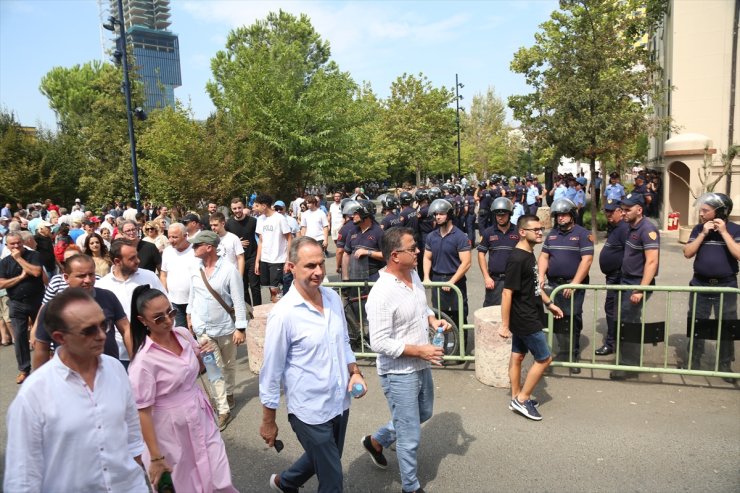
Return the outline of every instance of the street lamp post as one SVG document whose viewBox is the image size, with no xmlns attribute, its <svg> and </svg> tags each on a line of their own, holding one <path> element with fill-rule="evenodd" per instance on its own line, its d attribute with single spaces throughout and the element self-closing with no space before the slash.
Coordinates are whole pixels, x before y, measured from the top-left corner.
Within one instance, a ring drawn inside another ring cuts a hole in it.
<svg viewBox="0 0 740 493">
<path fill-rule="evenodd" d="M 459 103 L 462 98 L 459 93 L 459 89 L 464 87 L 464 85 L 458 81 L 458 74 L 456 74 L 456 82 L 455 86 L 456 94 L 456 118 L 457 140 L 457 158 L 458 174 L 457 179 L 460 180 L 461 178 L 461 142 L 460 119 L 460 107 Z"/>
<path fill-rule="evenodd" d="M 115 18 L 112 14 L 109 18 L 109 23 L 103 25 L 104 28 L 115 33 L 115 26 L 118 25 L 119 29 L 121 58 L 123 71 L 123 87 L 126 105 L 126 109 L 130 147 L 135 200 L 137 210 L 141 212 L 141 198 L 139 185 L 137 159 L 136 152 L 136 142 L 133 123 L 133 113 L 131 101 L 131 90 L 127 54 L 127 43 L 124 20 L 122 0 L 118 0 L 118 18 Z"/>
</svg>

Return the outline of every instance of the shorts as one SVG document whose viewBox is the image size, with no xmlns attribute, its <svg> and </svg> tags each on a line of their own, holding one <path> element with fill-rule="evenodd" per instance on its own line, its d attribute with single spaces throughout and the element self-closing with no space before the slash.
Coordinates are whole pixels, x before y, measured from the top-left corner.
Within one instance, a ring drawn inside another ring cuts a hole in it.
<svg viewBox="0 0 740 493">
<path fill-rule="evenodd" d="M 262 287 L 274 288 L 282 285 L 284 263 L 269 263 L 261 261 L 260 264 L 260 283 Z"/>
<path fill-rule="evenodd" d="M 545 360 L 552 355 L 544 332 L 542 330 L 531 334 L 520 336 L 512 333 L 512 353 L 525 354 L 531 352 L 536 362 L 540 362 Z"/>
<path fill-rule="evenodd" d="M 9 296 L 2 296 L 0 299 L 0 320 L 5 321 L 6 325 L 10 323 L 9 307 L 8 306 Z"/>
</svg>

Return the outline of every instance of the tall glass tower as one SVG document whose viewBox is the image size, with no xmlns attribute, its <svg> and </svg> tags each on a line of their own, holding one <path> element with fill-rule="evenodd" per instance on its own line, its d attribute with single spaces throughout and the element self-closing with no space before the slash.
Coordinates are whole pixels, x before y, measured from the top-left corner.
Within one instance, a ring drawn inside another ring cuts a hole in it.
<svg viewBox="0 0 740 493">
<path fill-rule="evenodd" d="M 174 89 L 182 85 L 181 76 L 178 36 L 169 31 L 170 24 L 170 0 L 123 0 L 123 14 L 126 33 L 133 48 L 136 65 L 144 83 L 146 101 L 144 106 L 147 111 L 175 104 Z M 118 0 L 109 0 L 111 13 L 117 17 L 118 13 Z"/>
</svg>

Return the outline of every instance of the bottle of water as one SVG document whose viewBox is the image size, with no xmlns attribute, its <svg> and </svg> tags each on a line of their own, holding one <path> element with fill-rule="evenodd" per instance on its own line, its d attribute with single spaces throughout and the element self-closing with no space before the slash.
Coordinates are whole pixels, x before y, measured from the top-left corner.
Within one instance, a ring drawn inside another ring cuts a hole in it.
<svg viewBox="0 0 740 493">
<path fill-rule="evenodd" d="M 215 356 L 213 352 L 203 352 L 202 355 L 202 359 L 205 366 L 208 377 L 211 382 L 215 382 L 217 380 L 222 378 L 222 372 L 216 361 Z"/>
<path fill-rule="evenodd" d="M 437 347 L 439 347 L 444 349 L 444 328 L 442 327 L 438 327 L 437 331 L 432 340 L 432 344 Z"/>
<path fill-rule="evenodd" d="M 355 398 L 359 397 L 364 391 L 364 387 L 361 383 L 357 383 L 355 384 L 354 384 L 351 391 L 351 395 Z"/>
<path fill-rule="evenodd" d="M 161 474 L 160 480 L 157 486 L 157 493 L 176 493 L 173 482 L 171 476 L 171 472 L 166 471 Z"/>
</svg>

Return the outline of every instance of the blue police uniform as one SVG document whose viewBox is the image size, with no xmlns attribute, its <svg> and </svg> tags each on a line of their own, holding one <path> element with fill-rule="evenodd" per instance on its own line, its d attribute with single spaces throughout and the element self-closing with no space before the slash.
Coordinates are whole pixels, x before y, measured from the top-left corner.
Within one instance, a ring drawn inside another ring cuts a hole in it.
<svg viewBox="0 0 740 493">
<path fill-rule="evenodd" d="M 465 219 L 463 215 L 464 199 L 459 195 L 455 194 L 452 197 L 454 212 L 454 224 L 459 228 L 465 232 Z"/>
<path fill-rule="evenodd" d="M 574 187 L 570 187 L 566 188 L 565 193 L 565 198 L 574 202 L 575 202 L 575 198 L 577 191 L 575 187 L 573 186 Z"/>
<path fill-rule="evenodd" d="M 491 219 L 490 207 L 493 200 L 490 191 L 486 189 L 481 191 L 479 195 L 478 226 L 479 231 L 483 231 L 490 226 L 490 217 Z"/>
<path fill-rule="evenodd" d="M 563 185 L 561 184 L 556 187 L 553 193 L 553 202 L 560 199 L 566 198 L 567 188 Z"/>
<path fill-rule="evenodd" d="M 731 287 L 737 289 L 738 262 L 732 255 L 720 233 L 716 231 L 711 231 L 705 237 L 695 256 L 694 265 L 694 274 L 689 286 Z M 712 318 L 712 310 L 716 319 L 720 308 L 720 294 L 704 293 L 696 293 L 696 311 L 693 312 L 694 296 L 690 294 L 688 316 L 690 321 L 693 313 L 698 320 L 708 319 Z M 734 358 L 734 340 L 722 340 L 720 344 L 719 371 L 731 372 L 731 363 Z M 737 296 L 733 294 L 724 294 L 722 302 L 722 313 L 723 327 L 727 327 L 724 321 L 737 320 Z M 704 350 L 704 339 L 695 339 L 692 357 L 692 369 L 699 369 L 700 360 Z M 740 242 L 740 224 L 726 222 L 726 229 L 735 242 Z M 700 224 L 694 227 L 687 243 L 695 242 L 704 227 Z"/>
<path fill-rule="evenodd" d="M 464 205 L 467 206 L 468 210 L 467 214 L 465 216 L 465 228 L 464 230 L 468 236 L 468 237 L 471 242 L 471 246 L 474 246 L 476 241 L 475 236 L 475 200 L 472 195 L 468 195 L 464 197 Z"/>
<path fill-rule="evenodd" d="M 410 228 L 414 232 L 416 241 L 419 242 L 418 231 L 418 214 L 417 210 L 410 206 L 407 206 L 401 211 L 400 216 L 401 222 L 404 227 Z"/>
<path fill-rule="evenodd" d="M 517 184 L 515 187 L 515 202 L 519 203 L 523 203 L 525 194 L 526 194 L 526 188 L 525 186 L 521 184 Z"/>
<path fill-rule="evenodd" d="M 350 233 L 345 243 L 344 249 L 346 254 L 352 254 L 359 249 L 366 249 L 372 252 L 381 252 L 381 243 L 383 231 L 374 220 L 366 231 L 362 231 L 357 225 Z M 372 281 L 376 281 L 379 276 L 378 271 L 385 266 L 385 262 L 368 256 L 362 258 L 367 258 L 367 280 Z M 366 280 L 363 278 L 352 278 L 356 277 L 350 273 L 350 280 Z M 350 265 L 353 263 L 351 259 Z"/>
<path fill-rule="evenodd" d="M 534 185 L 529 185 L 527 188 L 526 199 L 526 203 L 527 207 L 526 209 L 528 214 L 536 215 L 536 212 L 538 207 L 537 203 L 538 197 L 538 188 Z"/>
<path fill-rule="evenodd" d="M 542 252 L 547 253 L 549 257 L 548 268 L 546 274 L 551 288 L 570 283 L 575 275 L 582 257 L 594 254 L 593 238 L 590 232 L 576 223 L 570 231 L 564 232 L 557 228 L 553 228 L 548 234 L 543 245 Z M 576 289 L 573 293 L 573 319 L 574 323 L 573 332 L 573 361 L 577 360 L 580 350 L 580 335 L 583 327 L 582 312 L 585 291 Z M 558 359 L 567 359 L 570 334 L 556 334 L 559 345 Z M 571 314 L 571 300 L 563 298 L 562 291 L 553 300 L 556 305 L 562 309 L 567 320 Z M 581 284 L 588 284 L 590 279 L 587 275 Z"/>
<path fill-rule="evenodd" d="M 401 226 L 402 224 L 401 220 L 399 215 L 393 212 L 384 216 L 381 222 L 381 226 L 384 231 L 388 231 L 390 229 L 394 227 Z"/>
<path fill-rule="evenodd" d="M 358 227 L 351 220 L 347 220 L 344 224 L 340 229 L 337 236 L 336 245 L 337 249 L 344 249 L 346 242 L 350 235 L 351 231 L 352 231 Z"/>
<path fill-rule="evenodd" d="M 599 257 L 599 262 L 600 268 L 606 279 L 605 282 L 608 285 L 619 285 L 621 280 L 621 265 L 623 261 L 625 245 L 629 230 L 629 226 L 625 221 L 621 221 L 615 225 L 608 224 L 607 229 L 607 238 Z M 617 291 L 611 290 L 606 291 L 606 297 L 604 305 L 607 327 L 606 337 L 603 345 L 607 347 L 610 351 L 614 351 L 616 344 L 616 309 Z"/>
<path fill-rule="evenodd" d="M 486 288 L 483 307 L 492 306 L 501 304 L 501 294 L 505 286 L 505 274 L 507 261 L 510 254 L 520 239 L 517 228 L 514 224 L 510 224 L 506 231 L 501 231 L 497 224 L 488 229 L 482 234 L 481 241 L 477 248 L 478 252 L 488 253 L 488 269 L 489 275 L 494 279 L 494 288 L 490 290 Z"/>
<path fill-rule="evenodd" d="M 619 183 L 611 184 L 607 185 L 605 191 L 605 195 L 606 199 L 618 200 L 622 200 L 625 195 L 625 191 L 623 186 Z"/>
<path fill-rule="evenodd" d="M 431 280 L 443 282 L 450 280 L 460 266 L 459 252 L 471 250 L 470 242 L 466 234 L 454 225 L 449 233 L 443 237 L 440 232 L 440 228 L 435 229 L 427 237 L 425 250 L 432 251 Z M 438 306 L 458 324 L 458 295 L 452 290 L 448 292 L 432 289 L 432 306 L 435 310 Z M 465 323 L 468 311 L 466 279 L 464 275 L 455 285 L 461 290 L 463 301 L 463 322 Z"/>
<path fill-rule="evenodd" d="M 645 250 L 660 250 L 660 238 L 658 229 L 648 220 L 644 217 L 635 225 L 629 225 L 628 236 L 625 243 L 624 256 L 621 269 L 621 285 L 640 285 L 643 276 L 645 264 Z M 631 291 L 623 291 L 621 303 L 621 321 L 627 323 L 640 323 L 643 303 L 634 304 L 630 301 Z M 620 364 L 636 366 L 639 362 L 640 345 L 635 343 L 622 343 L 620 353 Z M 654 277 L 650 284 L 655 285 Z M 655 276 L 659 275 L 657 270 Z"/>
</svg>

